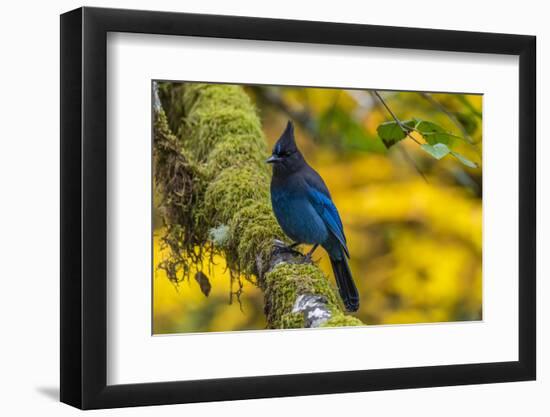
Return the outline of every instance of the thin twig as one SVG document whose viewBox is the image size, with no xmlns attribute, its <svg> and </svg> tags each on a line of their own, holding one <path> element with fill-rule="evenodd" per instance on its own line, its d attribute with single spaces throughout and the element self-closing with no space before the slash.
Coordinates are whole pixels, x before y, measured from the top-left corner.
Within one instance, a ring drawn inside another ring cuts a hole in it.
<svg viewBox="0 0 550 417">
<path fill-rule="evenodd" d="M 419 145 L 422 145 L 417 139 L 413 137 L 410 133 L 411 130 L 415 130 L 417 129 L 410 128 L 402 123 L 393 112 L 390 108 L 385 101 L 377 91 L 373 91 L 373 92 L 383 105 L 385 108 L 389 113 L 394 120 L 407 136 Z"/>
<path fill-rule="evenodd" d="M 422 144 L 410 134 L 409 127 L 404 125 L 397 117 L 389 107 L 385 101 L 377 91 L 371 92 L 376 96 L 390 114 L 394 120 L 407 136 L 420 146 Z M 405 159 L 409 161 L 413 165 L 415 169 L 424 180 L 427 183 L 429 183 L 425 175 L 420 169 L 412 157 L 407 153 L 405 149 L 398 147 L 402 153 Z"/>
</svg>

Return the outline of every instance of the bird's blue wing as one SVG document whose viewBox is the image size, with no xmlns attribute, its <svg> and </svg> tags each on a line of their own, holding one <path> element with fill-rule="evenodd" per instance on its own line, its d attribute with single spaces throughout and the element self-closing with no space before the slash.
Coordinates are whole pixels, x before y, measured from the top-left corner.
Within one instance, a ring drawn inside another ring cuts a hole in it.
<svg viewBox="0 0 550 417">
<path fill-rule="evenodd" d="M 344 236 L 343 226 L 338 212 L 329 195 L 328 195 L 323 192 L 316 189 L 308 184 L 307 191 L 308 189 L 308 198 L 311 203 L 330 231 L 337 239 L 341 245 L 347 257 L 349 258 L 349 252 L 347 248 L 345 234 Z"/>
</svg>

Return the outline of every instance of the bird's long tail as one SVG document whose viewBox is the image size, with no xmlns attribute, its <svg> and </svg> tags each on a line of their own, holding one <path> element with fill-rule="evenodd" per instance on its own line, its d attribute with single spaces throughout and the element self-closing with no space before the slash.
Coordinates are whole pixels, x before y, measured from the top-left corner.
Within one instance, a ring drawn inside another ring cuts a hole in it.
<svg viewBox="0 0 550 417">
<path fill-rule="evenodd" d="M 331 258 L 331 262 L 339 292 L 347 311 L 354 312 L 358 310 L 359 306 L 359 295 L 346 259 L 344 256 L 339 260 L 335 260 Z"/>
</svg>

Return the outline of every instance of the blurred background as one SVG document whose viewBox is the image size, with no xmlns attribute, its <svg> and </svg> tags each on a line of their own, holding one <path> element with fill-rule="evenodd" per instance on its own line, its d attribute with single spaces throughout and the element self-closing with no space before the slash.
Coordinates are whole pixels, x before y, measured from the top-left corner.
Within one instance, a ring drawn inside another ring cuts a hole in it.
<svg viewBox="0 0 550 417">
<path fill-rule="evenodd" d="M 378 91 L 384 103 L 372 91 L 289 87 L 243 86 L 257 107 L 267 141 L 266 158 L 290 118 L 295 122 L 297 142 L 306 159 L 323 177 L 342 218 L 351 256 L 350 266 L 361 296 L 361 308 L 355 315 L 368 325 L 482 320 L 482 95 L 472 95 L 411 92 Z M 157 265 L 170 254 L 160 243 L 163 225 L 155 215 L 154 230 L 153 328 L 154 334 L 265 329 L 262 292 L 245 279 L 241 303 L 230 301 L 230 277 L 223 258 L 216 256 L 204 269 L 209 271 L 211 290 L 207 298 L 203 293 L 194 278 L 174 284 Z M 399 120 L 421 119 L 435 123 L 457 137 L 452 139 L 452 149 L 467 158 L 466 164 L 450 154 L 439 160 L 421 148 L 417 142 L 425 143 L 417 132 L 388 148 L 380 138 L 377 130 L 380 125 L 393 119 L 384 102 Z M 333 283 L 331 267 L 326 253 L 319 247 L 313 257 Z"/>
</svg>

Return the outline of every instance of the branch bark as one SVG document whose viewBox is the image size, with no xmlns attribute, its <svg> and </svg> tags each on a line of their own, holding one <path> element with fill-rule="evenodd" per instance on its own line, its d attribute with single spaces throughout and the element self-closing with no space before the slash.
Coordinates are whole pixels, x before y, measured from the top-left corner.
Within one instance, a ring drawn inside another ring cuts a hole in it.
<svg viewBox="0 0 550 417">
<path fill-rule="evenodd" d="M 269 191 L 270 174 L 268 166 L 264 162 L 267 146 L 255 108 L 246 93 L 238 86 L 185 83 L 174 87 L 178 92 L 168 91 L 169 84 L 155 85 L 154 162 L 155 184 L 162 197 L 159 205 L 167 228 L 163 239 L 171 249 L 172 257 L 159 266 L 171 272 L 173 281 L 181 279 L 190 271 L 190 264 L 201 265 L 204 257 L 217 253 L 224 255 L 231 272 L 231 281 L 240 280 L 242 276 L 256 283 L 263 292 L 266 318 L 270 328 L 291 328 L 363 325 L 357 318 L 345 314 L 340 300 L 333 286 L 321 270 L 285 247 L 285 238 L 272 213 Z"/>
</svg>

